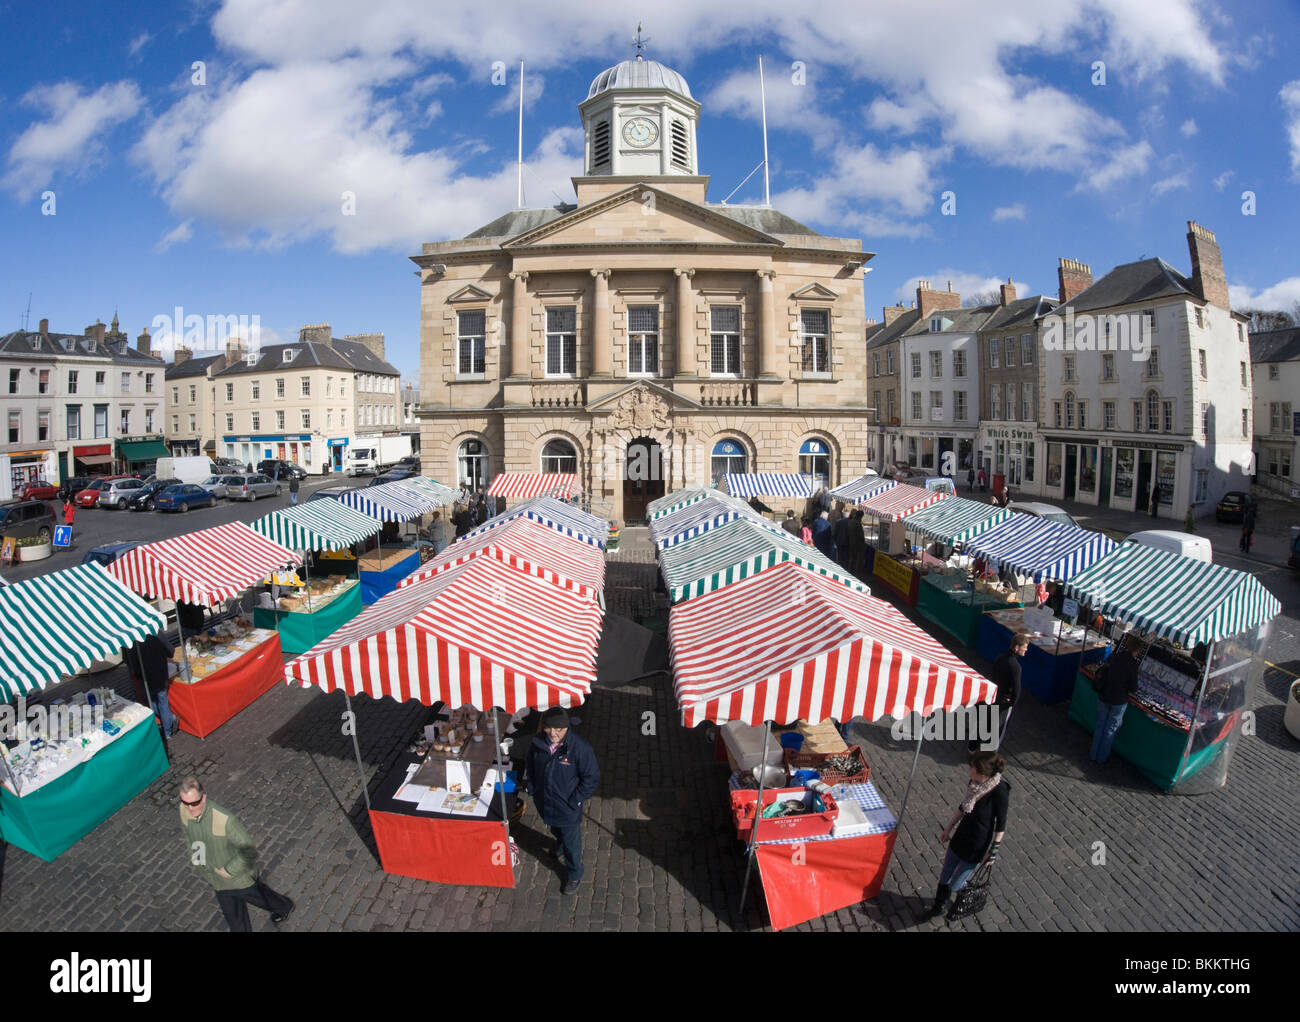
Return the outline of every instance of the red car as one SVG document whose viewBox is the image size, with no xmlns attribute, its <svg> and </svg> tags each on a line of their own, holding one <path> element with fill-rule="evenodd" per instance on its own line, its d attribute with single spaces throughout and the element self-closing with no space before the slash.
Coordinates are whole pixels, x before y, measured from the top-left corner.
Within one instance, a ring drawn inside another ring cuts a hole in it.
<svg viewBox="0 0 1300 1022">
<path fill-rule="evenodd" d="M 22 490 L 21 499 L 26 500 L 57 500 L 59 491 L 59 487 L 44 480 L 27 483 Z"/>
<path fill-rule="evenodd" d="M 77 507 L 84 508 L 96 507 L 101 492 L 107 488 L 112 481 L 131 477 L 122 475 L 99 478 L 87 487 L 76 494 L 73 500 Z"/>
</svg>

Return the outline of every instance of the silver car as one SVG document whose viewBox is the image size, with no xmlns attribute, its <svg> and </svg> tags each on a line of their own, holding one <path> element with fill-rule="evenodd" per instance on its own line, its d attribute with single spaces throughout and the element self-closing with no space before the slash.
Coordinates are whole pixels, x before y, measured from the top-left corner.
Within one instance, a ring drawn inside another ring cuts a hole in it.
<svg viewBox="0 0 1300 1022">
<path fill-rule="evenodd" d="M 280 484 L 263 474 L 230 475 L 223 477 L 227 491 L 226 495 L 229 499 L 254 501 L 260 497 L 279 496 L 283 490 Z"/>
<path fill-rule="evenodd" d="M 229 477 L 225 476 L 213 475 L 202 481 L 198 485 L 218 498 L 225 498 L 229 495 L 226 481 Z"/>
<path fill-rule="evenodd" d="M 144 485 L 143 480 L 132 478 L 114 480 L 102 490 L 98 502 L 100 507 L 109 508 L 122 508 L 132 495 Z"/>
</svg>

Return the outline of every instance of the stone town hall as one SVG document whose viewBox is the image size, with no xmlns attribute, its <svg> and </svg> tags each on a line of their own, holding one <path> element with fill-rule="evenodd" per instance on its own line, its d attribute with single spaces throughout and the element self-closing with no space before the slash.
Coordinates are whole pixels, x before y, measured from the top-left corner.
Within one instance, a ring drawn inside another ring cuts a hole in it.
<svg viewBox="0 0 1300 1022">
<path fill-rule="evenodd" d="M 723 472 L 798 472 L 835 486 L 868 468 L 868 421 L 862 266 L 870 257 L 858 240 L 823 236 L 771 208 L 729 206 L 706 201 L 709 178 L 696 167 L 699 107 L 680 73 L 639 56 L 599 73 L 579 109 L 585 132 L 584 175 L 574 179 L 578 205 L 514 210 L 459 240 L 427 244 L 416 258 L 421 280 L 421 431 L 424 471 L 441 480 L 487 485 L 498 471 L 576 471 L 582 490 L 614 519 L 636 522 L 648 501 L 680 486 L 717 481 Z"/>
</svg>

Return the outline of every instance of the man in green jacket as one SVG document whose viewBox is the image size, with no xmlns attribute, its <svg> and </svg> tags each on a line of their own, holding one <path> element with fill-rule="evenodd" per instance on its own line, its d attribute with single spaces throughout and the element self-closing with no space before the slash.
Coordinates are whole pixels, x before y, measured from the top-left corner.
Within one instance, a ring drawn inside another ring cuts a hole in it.
<svg viewBox="0 0 1300 1022">
<path fill-rule="evenodd" d="M 273 923 L 284 922 L 295 906 L 291 899 L 272 890 L 259 879 L 256 868 L 256 852 L 249 834 L 240 821 L 226 810 L 208 800 L 200 782 L 192 776 L 184 779 L 180 786 L 180 819 L 188 856 L 191 864 L 213 888 L 222 911 L 232 932 L 249 932 L 251 927 L 247 905 L 252 904 L 270 912 Z"/>
</svg>

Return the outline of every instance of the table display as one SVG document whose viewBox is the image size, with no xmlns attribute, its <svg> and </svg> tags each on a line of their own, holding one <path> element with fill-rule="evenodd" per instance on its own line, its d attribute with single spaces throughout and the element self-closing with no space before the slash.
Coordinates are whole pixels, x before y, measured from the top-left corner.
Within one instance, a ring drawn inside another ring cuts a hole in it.
<svg viewBox="0 0 1300 1022">
<path fill-rule="evenodd" d="M 282 649 L 286 655 L 295 656 L 309 649 L 361 612 L 362 606 L 360 581 L 339 575 L 331 575 L 321 579 L 312 579 L 308 584 L 289 591 L 273 602 L 270 592 L 263 594 L 269 606 L 259 606 L 254 611 L 253 623 L 257 628 L 278 630 Z"/>
<path fill-rule="evenodd" d="M 976 646 L 979 637 L 982 617 L 986 612 L 1020 605 L 1020 590 L 994 579 L 973 579 L 973 573 L 966 568 L 953 565 L 934 566 L 922 565 L 917 609 L 924 617 L 938 624 L 968 646 Z"/>
<path fill-rule="evenodd" d="M 376 602 L 396 589 L 400 581 L 420 566 L 420 554 L 416 548 L 386 546 L 381 549 L 373 550 L 356 559 L 360 574 L 362 604 L 368 606 Z"/>
<path fill-rule="evenodd" d="M 172 657 L 179 670 L 168 689 L 170 707 L 183 731 L 201 738 L 215 730 L 284 679 L 283 656 L 279 633 L 273 630 L 252 627 L 252 619 L 242 618 L 237 621 L 226 621 L 203 633 L 186 637 L 185 645 L 176 649 Z"/>
<path fill-rule="evenodd" d="M 1083 664 L 1098 663 L 1108 655 L 1109 641 L 1096 631 L 1073 625 L 1054 617 L 1050 618 L 1051 631 L 1044 630 L 1036 616 L 1021 609 L 993 610 L 985 614 L 980 625 L 978 648 L 982 656 L 991 661 L 1009 648 L 1013 637 L 1018 631 L 1030 635 L 1029 649 L 1022 659 L 1021 684 L 1044 703 L 1054 703 L 1070 698 L 1074 690 L 1076 675 Z M 1045 616 L 1051 613 L 1044 608 L 1037 608 Z"/>
<path fill-rule="evenodd" d="M 158 728 L 153 726 L 154 714 L 148 707 L 124 699 L 112 690 L 97 689 L 77 694 L 67 701 L 47 706 L 48 738 L 32 734 L 4 748 L 4 780 L 0 790 L 0 837 L 47 861 L 52 861 L 155 781 L 169 767 Z"/>
</svg>

